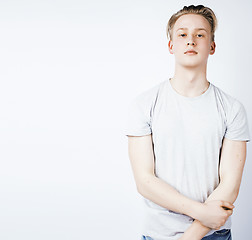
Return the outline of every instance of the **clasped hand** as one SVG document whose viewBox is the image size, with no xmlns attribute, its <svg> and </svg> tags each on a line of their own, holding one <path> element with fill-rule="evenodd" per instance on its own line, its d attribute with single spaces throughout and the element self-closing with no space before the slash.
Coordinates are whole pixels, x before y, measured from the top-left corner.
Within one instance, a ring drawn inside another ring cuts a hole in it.
<svg viewBox="0 0 252 240">
<path fill-rule="evenodd" d="M 201 224 L 208 228 L 216 230 L 219 230 L 221 226 L 223 226 L 226 222 L 229 216 L 233 214 L 234 205 L 226 201 L 218 200 L 211 200 L 204 203 L 203 203 L 196 209 L 194 218 L 198 220 Z M 189 226 L 189 229 L 183 234 L 179 240 L 198 240 L 202 238 L 196 237 L 195 230 L 196 232 L 195 228 L 192 232 Z"/>
<path fill-rule="evenodd" d="M 214 200 L 203 203 L 197 214 L 197 220 L 198 220 L 205 226 L 212 229 L 219 230 L 221 226 L 223 226 L 227 220 L 230 215 L 232 215 L 233 211 L 234 205 L 226 201 L 218 200 Z"/>
</svg>

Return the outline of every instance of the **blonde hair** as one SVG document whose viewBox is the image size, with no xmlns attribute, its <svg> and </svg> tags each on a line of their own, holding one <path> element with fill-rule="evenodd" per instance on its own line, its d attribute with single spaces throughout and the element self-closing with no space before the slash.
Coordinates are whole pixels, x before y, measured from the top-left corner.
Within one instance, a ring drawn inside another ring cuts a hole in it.
<svg viewBox="0 0 252 240">
<path fill-rule="evenodd" d="M 168 22 L 166 29 L 166 33 L 168 40 L 172 40 L 172 31 L 176 21 L 177 21 L 177 19 L 183 15 L 188 14 L 198 14 L 202 16 L 209 22 L 211 29 L 211 41 L 214 41 L 215 37 L 215 35 L 214 34 L 217 28 L 217 20 L 216 16 L 213 11 L 213 10 L 208 7 L 201 5 L 193 6 L 195 5 L 192 5 L 188 6 L 184 6 L 183 9 L 180 10 L 172 15 Z"/>
</svg>

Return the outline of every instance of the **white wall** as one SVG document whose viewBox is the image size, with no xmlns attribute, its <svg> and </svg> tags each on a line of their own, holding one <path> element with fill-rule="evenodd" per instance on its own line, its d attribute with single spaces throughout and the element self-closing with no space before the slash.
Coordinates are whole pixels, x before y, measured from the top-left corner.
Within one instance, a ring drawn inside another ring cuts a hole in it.
<svg viewBox="0 0 252 240">
<path fill-rule="evenodd" d="M 216 54 L 209 56 L 208 73 L 208 80 L 240 100 L 245 105 L 251 129 L 251 72 L 250 65 L 252 33 L 250 29 L 252 18 L 250 11 L 252 5 L 250 1 L 185 1 L 151 0 L 105 1 L 55 0 L 33 1 L 1 0 L 0 5 L 0 153 L 0 239 L 17 240 L 38 240 L 123 239 L 140 239 L 142 200 L 136 189 L 128 157 L 127 138 L 124 134 L 126 109 L 131 99 L 141 92 L 162 81 L 173 74 L 174 60 L 168 51 L 165 30 L 169 17 L 185 5 L 196 4 L 203 4 L 212 8 L 219 19 L 219 24 L 216 34 Z M 248 153 L 239 197 L 235 203 L 236 208 L 233 217 L 233 239 L 248 239 L 250 223 L 249 218 L 252 213 L 250 202 L 252 182 L 250 144 L 248 144 Z"/>
</svg>

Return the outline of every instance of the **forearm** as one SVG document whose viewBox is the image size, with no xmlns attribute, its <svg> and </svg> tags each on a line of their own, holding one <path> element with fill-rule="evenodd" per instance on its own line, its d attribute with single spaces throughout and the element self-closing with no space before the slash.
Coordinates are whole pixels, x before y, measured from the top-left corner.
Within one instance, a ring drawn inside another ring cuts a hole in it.
<svg viewBox="0 0 252 240">
<path fill-rule="evenodd" d="M 229 202 L 233 204 L 235 201 L 238 195 L 238 190 L 231 187 L 230 186 L 228 182 L 224 183 L 225 182 L 218 184 L 218 186 L 207 199 L 205 202 L 208 202 L 214 200 L 224 200 Z M 211 229 L 201 224 L 201 222 L 195 219 L 191 226 L 190 226 L 184 234 L 183 237 L 185 237 L 185 239 L 198 240 L 202 239 Z"/>
<path fill-rule="evenodd" d="M 202 203 L 193 200 L 187 197 L 180 193 L 174 188 L 172 186 L 161 179 L 156 177 L 157 176 L 148 176 L 142 181 L 141 182 L 138 187 L 138 192 L 146 198 L 159 205 L 169 210 L 179 213 L 187 215 L 193 218 L 197 218 L 197 213 Z"/>
<path fill-rule="evenodd" d="M 209 196 L 206 201 L 207 202 L 213 200 L 222 200 L 227 201 L 233 204 L 237 198 L 239 191 L 239 189 L 234 187 L 233 188 L 234 184 L 232 184 L 226 181 L 227 182 L 221 182 L 215 190 Z"/>
</svg>

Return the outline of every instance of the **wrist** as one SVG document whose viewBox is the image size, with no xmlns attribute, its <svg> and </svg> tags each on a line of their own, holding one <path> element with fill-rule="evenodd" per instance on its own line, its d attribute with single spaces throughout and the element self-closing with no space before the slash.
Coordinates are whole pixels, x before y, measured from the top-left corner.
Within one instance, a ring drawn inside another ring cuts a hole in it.
<svg viewBox="0 0 252 240">
<path fill-rule="evenodd" d="M 202 235 L 199 234 L 199 230 L 198 229 L 194 230 L 196 229 L 188 229 L 183 235 L 181 239 L 182 240 L 200 240 L 202 239 Z"/>
<path fill-rule="evenodd" d="M 196 219 L 200 221 L 201 217 L 200 217 L 203 211 L 203 207 L 204 203 L 198 202 L 195 201 L 188 210 L 188 214 L 186 214 L 194 219 Z"/>
<path fill-rule="evenodd" d="M 193 224 L 191 224 L 191 225 L 185 232 L 182 239 L 195 240 L 201 240 L 211 229 L 201 224 L 201 222 L 197 220 L 194 220 Z"/>
</svg>

